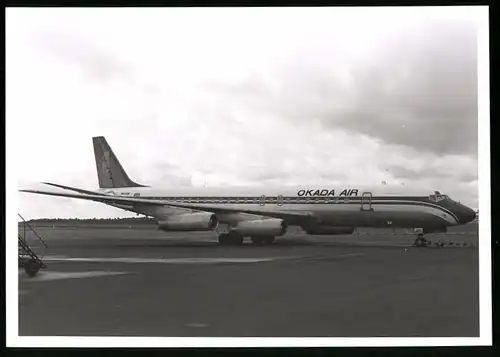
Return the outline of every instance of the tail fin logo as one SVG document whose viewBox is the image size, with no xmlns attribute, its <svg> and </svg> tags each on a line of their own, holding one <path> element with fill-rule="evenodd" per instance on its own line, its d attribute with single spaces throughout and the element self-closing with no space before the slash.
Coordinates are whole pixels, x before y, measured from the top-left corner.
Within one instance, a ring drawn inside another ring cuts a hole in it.
<svg viewBox="0 0 500 357">
<path fill-rule="evenodd" d="M 109 166 L 109 159 L 110 155 L 109 151 L 104 151 L 102 158 L 101 156 L 102 164 L 102 169 L 104 173 L 106 173 L 109 179 L 112 180 L 111 170 Z"/>
</svg>

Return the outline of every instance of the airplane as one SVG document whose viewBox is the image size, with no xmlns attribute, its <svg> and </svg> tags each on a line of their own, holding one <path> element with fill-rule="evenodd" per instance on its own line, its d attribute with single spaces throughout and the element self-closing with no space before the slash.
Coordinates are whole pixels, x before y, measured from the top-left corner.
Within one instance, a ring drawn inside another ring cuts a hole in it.
<svg viewBox="0 0 500 357">
<path fill-rule="evenodd" d="M 157 219 L 159 231 L 216 231 L 220 224 L 226 224 L 228 229 L 217 236 L 221 245 L 241 245 L 246 237 L 250 237 L 252 244 L 274 244 L 277 237 L 284 236 L 289 226 L 300 226 L 308 235 L 346 235 L 354 233 L 355 227 L 389 228 L 414 228 L 420 231 L 415 241 L 414 246 L 427 246 L 423 233 L 446 232 L 447 227 L 465 224 L 476 219 L 476 211 L 437 191 L 430 194 L 410 195 L 398 192 L 387 186 L 375 188 L 310 186 L 265 188 L 251 187 L 214 188 L 210 187 L 197 188 L 193 187 L 160 189 L 140 184 L 130 179 L 104 137 L 92 137 L 99 187 L 95 191 L 53 183 L 43 183 L 76 193 L 56 192 L 24 189 L 19 191 L 24 192 L 94 201 Z"/>
</svg>

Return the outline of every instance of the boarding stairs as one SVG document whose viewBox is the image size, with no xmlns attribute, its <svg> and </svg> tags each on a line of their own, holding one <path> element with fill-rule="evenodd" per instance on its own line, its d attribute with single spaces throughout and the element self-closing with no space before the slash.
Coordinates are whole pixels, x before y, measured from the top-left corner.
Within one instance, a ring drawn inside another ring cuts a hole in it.
<svg viewBox="0 0 500 357">
<path fill-rule="evenodd" d="M 43 251 L 41 254 L 37 254 L 27 242 L 26 237 L 26 226 L 33 232 L 35 236 L 42 244 L 44 248 L 47 248 L 45 241 L 41 238 L 31 225 L 19 214 L 24 223 L 24 235 L 18 234 L 18 264 L 19 268 L 24 268 L 27 274 L 32 277 L 38 273 L 40 269 L 44 269 L 47 267 L 43 261 Z"/>
</svg>

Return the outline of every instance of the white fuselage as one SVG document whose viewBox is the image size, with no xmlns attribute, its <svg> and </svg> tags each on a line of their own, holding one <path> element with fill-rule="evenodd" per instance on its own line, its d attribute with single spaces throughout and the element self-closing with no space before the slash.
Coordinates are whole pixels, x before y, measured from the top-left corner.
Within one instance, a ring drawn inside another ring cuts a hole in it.
<svg viewBox="0 0 500 357">
<path fill-rule="evenodd" d="M 439 200 L 429 200 L 430 195 L 418 194 L 409 195 L 408 189 L 403 195 L 400 189 L 385 187 L 375 189 L 369 188 L 326 188 L 321 186 L 273 188 L 267 187 L 195 188 L 191 187 L 171 189 L 158 189 L 146 187 L 99 189 L 98 193 L 123 197 L 134 197 L 195 204 L 200 207 L 209 206 L 232 208 L 257 209 L 268 211 L 293 212 L 309 212 L 323 224 L 331 226 L 378 227 L 445 227 L 461 224 L 459 217 L 453 208 L 457 203 L 445 196 Z M 194 210 L 164 206 L 144 206 L 114 205 L 117 207 L 161 219 L 171 215 L 187 213 Z M 258 215 L 243 213 L 218 213 L 217 218 L 221 223 L 232 224 L 242 221 L 263 218 Z M 449 204 L 443 204 L 445 200 L 450 200 Z M 294 226 L 294 221 L 288 223 Z"/>
</svg>

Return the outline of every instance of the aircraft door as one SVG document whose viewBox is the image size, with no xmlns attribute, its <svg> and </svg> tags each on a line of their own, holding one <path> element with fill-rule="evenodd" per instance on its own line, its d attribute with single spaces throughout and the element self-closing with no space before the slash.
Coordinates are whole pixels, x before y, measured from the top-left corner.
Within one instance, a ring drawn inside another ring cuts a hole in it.
<svg viewBox="0 0 500 357">
<path fill-rule="evenodd" d="M 361 210 L 364 211 L 373 211 L 372 206 L 372 193 L 370 192 L 364 192 L 361 197 Z"/>
</svg>

